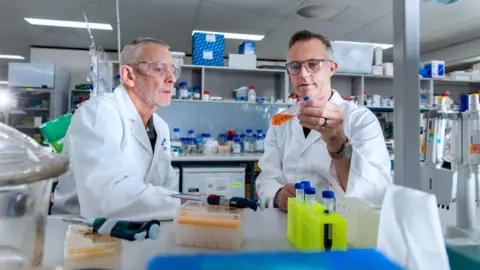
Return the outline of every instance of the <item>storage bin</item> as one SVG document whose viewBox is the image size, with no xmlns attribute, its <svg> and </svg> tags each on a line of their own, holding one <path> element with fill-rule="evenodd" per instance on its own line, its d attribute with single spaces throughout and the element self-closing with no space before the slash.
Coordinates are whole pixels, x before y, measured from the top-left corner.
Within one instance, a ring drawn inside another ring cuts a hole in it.
<svg viewBox="0 0 480 270">
<path fill-rule="evenodd" d="M 373 61 L 374 49 L 375 45 L 371 44 L 367 44 L 344 42 L 337 41 L 332 43 L 333 55 L 334 60 L 338 63 L 338 67 L 337 72 L 342 73 L 350 73 L 371 74 Z"/>
<path fill-rule="evenodd" d="M 192 49 L 192 61 L 194 65 L 215 66 L 224 66 L 224 59 L 225 41 L 223 35 L 197 32 L 193 34 Z"/>
<path fill-rule="evenodd" d="M 295 247 L 301 250 L 325 250 L 324 242 L 326 234 L 325 235 L 324 225 L 332 224 L 332 250 L 343 250 L 347 248 L 347 226 L 345 218 L 337 213 L 332 213 L 328 214 L 324 213 L 325 207 L 321 204 L 317 202 L 314 203 L 314 209 L 308 209 L 306 204 L 297 203 L 295 198 L 288 198 L 288 205 L 287 230 L 287 238 Z"/>
<path fill-rule="evenodd" d="M 193 247 L 233 250 L 239 250 L 243 243 L 244 238 L 243 223 L 243 210 L 226 207 L 209 205 L 205 202 L 193 201 L 189 201 L 183 204 L 174 220 L 174 241 L 176 245 L 195 246 Z"/>
<path fill-rule="evenodd" d="M 171 53 L 173 60 L 174 64 L 176 64 L 178 66 L 182 66 L 184 65 L 184 61 L 185 57 L 186 54 L 182 52 L 171 52 Z"/>
</svg>

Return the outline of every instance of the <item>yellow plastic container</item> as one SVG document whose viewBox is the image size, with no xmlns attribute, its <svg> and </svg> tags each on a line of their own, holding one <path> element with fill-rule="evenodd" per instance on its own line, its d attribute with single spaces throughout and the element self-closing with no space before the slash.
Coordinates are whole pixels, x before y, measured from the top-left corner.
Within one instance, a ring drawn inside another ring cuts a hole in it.
<svg viewBox="0 0 480 270">
<path fill-rule="evenodd" d="M 345 250 L 347 247 L 347 228 L 346 219 L 337 213 L 328 214 L 324 213 L 325 207 L 321 204 L 315 201 L 314 209 L 308 209 L 305 204 L 301 204 L 297 203 L 295 198 L 289 198 L 288 203 L 288 213 L 287 236 L 288 240 L 297 248 L 301 250 L 324 250 L 324 225 L 331 224 L 333 229 L 333 233 L 332 250 Z"/>
</svg>

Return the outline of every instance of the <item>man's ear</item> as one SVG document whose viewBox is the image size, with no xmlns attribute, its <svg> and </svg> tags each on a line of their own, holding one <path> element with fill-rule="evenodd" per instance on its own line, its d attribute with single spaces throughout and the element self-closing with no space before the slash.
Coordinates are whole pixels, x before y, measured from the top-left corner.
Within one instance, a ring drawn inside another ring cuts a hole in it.
<svg viewBox="0 0 480 270">
<path fill-rule="evenodd" d="M 120 73 L 121 79 L 124 84 L 129 87 L 134 87 L 135 83 L 134 81 L 135 77 L 132 67 L 126 65 L 122 65 L 120 68 Z"/>
</svg>

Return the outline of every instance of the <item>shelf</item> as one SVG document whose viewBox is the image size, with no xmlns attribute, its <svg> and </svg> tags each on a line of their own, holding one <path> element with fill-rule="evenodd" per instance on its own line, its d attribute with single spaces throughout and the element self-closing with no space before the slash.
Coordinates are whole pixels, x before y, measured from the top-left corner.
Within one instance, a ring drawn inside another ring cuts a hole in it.
<svg viewBox="0 0 480 270">
<path fill-rule="evenodd" d="M 445 79 L 443 79 L 437 78 L 436 79 L 432 79 L 435 83 L 439 83 L 456 84 L 480 84 L 480 81 L 464 80 Z"/>
<path fill-rule="evenodd" d="M 367 106 L 364 108 L 367 108 L 372 111 L 375 112 L 393 112 L 393 109 L 395 108 L 389 107 L 373 107 Z M 427 111 L 430 109 L 424 108 L 420 108 L 421 111 Z"/>
<path fill-rule="evenodd" d="M 292 104 L 280 103 L 252 103 L 243 101 L 227 100 L 216 101 L 210 100 L 206 101 L 202 100 L 195 100 L 175 99 L 171 99 L 173 103 L 174 102 L 183 102 L 202 103 L 209 103 L 228 104 L 237 104 L 256 105 L 263 105 L 282 106 L 288 106 Z"/>
<path fill-rule="evenodd" d="M 205 70 L 209 70 L 216 71 L 214 70 L 223 71 L 230 71 L 251 72 L 256 72 L 284 74 L 287 72 L 285 70 L 267 69 L 260 69 L 254 68 L 256 69 L 250 69 L 234 68 L 226 66 L 207 66 L 187 65 L 183 65 L 182 68 L 189 69 L 200 69 L 204 68 Z"/>
<path fill-rule="evenodd" d="M 221 161 L 226 162 L 237 162 L 242 161 L 246 162 L 251 161 L 258 161 L 262 155 L 253 153 L 252 154 L 242 153 L 244 154 L 232 155 L 234 154 L 228 155 L 212 155 L 186 156 L 172 157 L 172 162 L 217 162 Z"/>
<path fill-rule="evenodd" d="M 89 89 L 73 89 L 70 91 L 75 92 L 89 93 L 92 91 Z"/>
</svg>

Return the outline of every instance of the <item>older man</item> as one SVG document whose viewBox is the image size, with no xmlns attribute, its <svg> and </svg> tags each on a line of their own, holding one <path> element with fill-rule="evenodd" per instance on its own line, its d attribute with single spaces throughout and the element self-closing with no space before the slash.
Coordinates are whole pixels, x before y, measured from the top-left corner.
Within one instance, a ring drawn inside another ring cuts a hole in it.
<svg viewBox="0 0 480 270">
<path fill-rule="evenodd" d="M 279 126 L 271 126 L 267 133 L 264 154 L 259 163 L 262 172 L 257 180 L 257 188 L 260 196 L 284 211 L 288 210 L 288 198 L 295 196 L 294 183 L 304 180 L 310 181 L 318 189 L 317 194 L 326 189 L 333 189 L 338 196 L 347 196 L 358 197 L 375 204 L 381 203 L 387 185 L 392 183 L 390 175 L 390 161 L 380 125 L 374 114 L 367 109 L 343 100 L 339 93 L 331 88 L 331 79 L 338 65 L 332 60 L 332 47 L 329 40 L 322 35 L 306 31 L 299 31 L 292 36 L 289 43 L 288 62 L 286 67 L 296 94 L 302 99 L 308 96 L 310 100 L 302 104 L 298 117 Z"/>
<path fill-rule="evenodd" d="M 162 41 L 150 38 L 140 38 L 128 43 L 121 52 L 120 73 L 122 84 L 115 89 L 113 94 L 93 97 L 81 106 L 76 112 L 65 140 L 64 151 L 69 155 L 71 163 L 71 172 L 60 178 L 54 194 L 53 214 L 60 213 L 80 214 L 87 218 L 103 217 L 142 220 L 153 218 L 158 219 L 171 219 L 181 201 L 168 196 L 178 191 L 178 178 L 171 165 L 171 158 L 169 154 L 169 127 L 155 112 L 160 106 L 169 106 L 172 89 L 179 71 L 173 63 L 168 45 Z"/>
</svg>

